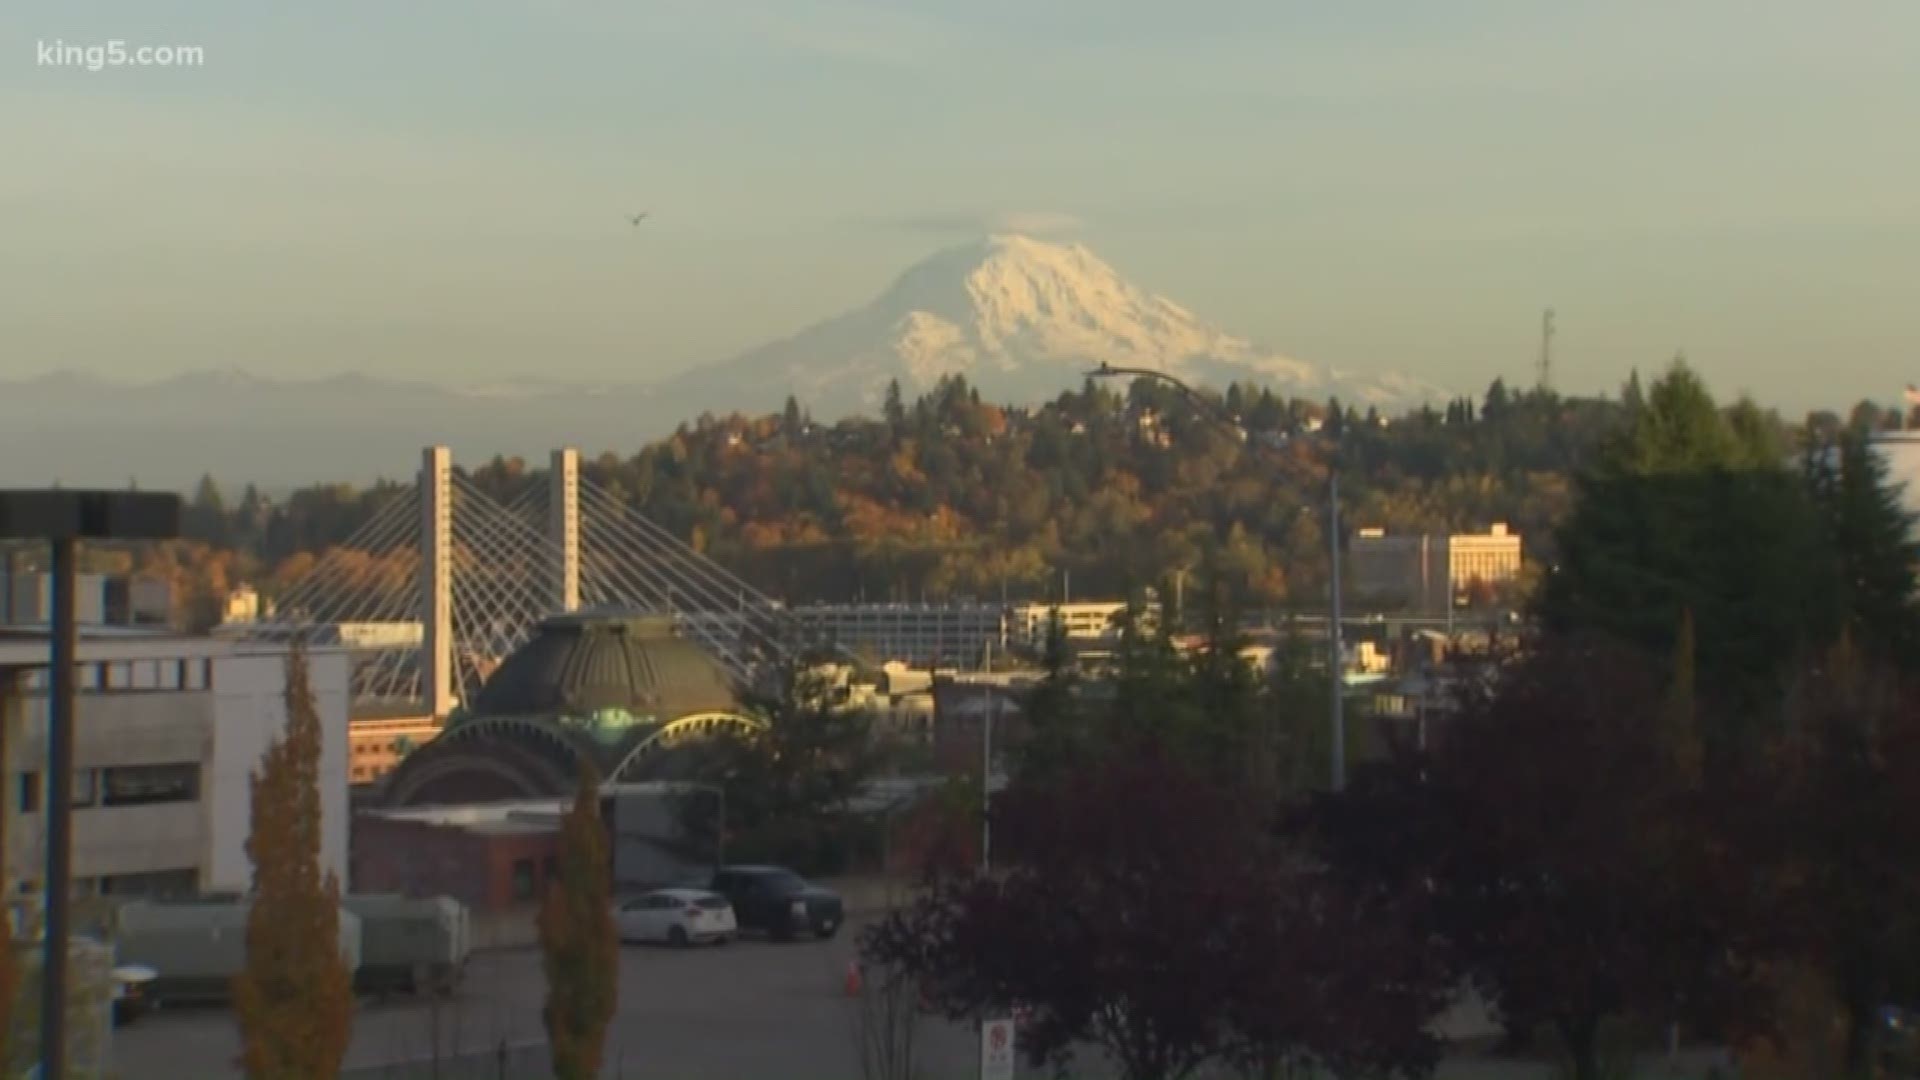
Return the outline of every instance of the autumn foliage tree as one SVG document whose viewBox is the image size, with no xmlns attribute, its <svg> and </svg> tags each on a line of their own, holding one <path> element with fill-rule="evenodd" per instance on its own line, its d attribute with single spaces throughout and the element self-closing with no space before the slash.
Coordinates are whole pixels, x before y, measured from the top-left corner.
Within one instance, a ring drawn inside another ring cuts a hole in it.
<svg viewBox="0 0 1920 1080">
<path fill-rule="evenodd" d="M 1818 979 L 1836 1008 L 1844 1077 L 1873 1077 L 1880 1032 L 1879 1012 L 1887 1003 L 1920 1000 L 1920 696 L 1890 669 L 1869 663 L 1845 641 L 1804 671 L 1789 700 L 1789 728 L 1769 756 L 1771 767 L 1758 776 L 1754 801 L 1770 809 L 1750 839 L 1756 863 L 1776 869 L 1769 883 L 1780 902 L 1776 916 L 1790 930 L 1797 960 Z"/>
<path fill-rule="evenodd" d="M 543 1014 L 552 1065 L 557 1080 L 593 1080 L 598 1077 L 604 1053 L 605 1036 L 617 1004 L 619 948 L 611 904 L 611 866 L 609 844 L 601 812 L 598 776 L 589 764 L 582 771 L 573 805 L 562 821 L 557 880 L 550 882 L 537 920 L 548 990 Z"/>
<path fill-rule="evenodd" d="M 1750 907 L 1750 868 L 1723 836 L 1674 692 L 1681 683 L 1630 647 L 1590 637 L 1536 639 L 1493 680 L 1463 695 L 1460 712 L 1429 751 L 1406 747 L 1388 761 L 1357 771 L 1347 792 L 1323 797 L 1312 813 L 1329 857 L 1345 876 L 1417 900 L 1418 922 L 1515 1032 L 1544 1026 L 1559 1036 L 1578 1080 L 1600 1076 L 1604 1023 L 1623 1020 L 1692 1021 L 1717 1034 L 1766 1017 L 1757 968 L 1759 912 Z"/>
<path fill-rule="evenodd" d="M 1130 1080 L 1179 1080 L 1216 1065 L 1280 1064 L 1420 1071 L 1434 1059 L 1423 1025 L 1438 1010 L 1440 995 L 1425 953 L 1362 897 L 1335 894 L 1330 882 L 1276 849 L 1264 820 L 1237 785 L 1221 784 L 1171 751 L 1144 744 L 1008 789 L 994 805 L 996 873 L 945 878 L 915 904 L 890 916 L 864 937 L 863 952 L 874 964 L 912 975 L 937 1010 L 956 1020 L 1023 1010 L 1021 1041 L 1032 1064 L 1066 1067 L 1076 1046 L 1097 1045 Z"/>
<path fill-rule="evenodd" d="M 322 805 L 319 786 L 322 728 L 310 687 L 306 654 L 296 645 L 286 662 L 286 728 L 267 750 L 251 782 L 251 827 L 245 850 L 253 866 L 252 892 L 246 932 L 246 963 L 234 986 L 235 1008 L 242 1035 L 242 1062 L 247 1075 L 262 1080 L 330 1080 L 337 1075 L 349 1044 L 353 1009 L 352 976 L 340 947 L 340 886 L 335 874 L 321 871 Z"/>
</svg>

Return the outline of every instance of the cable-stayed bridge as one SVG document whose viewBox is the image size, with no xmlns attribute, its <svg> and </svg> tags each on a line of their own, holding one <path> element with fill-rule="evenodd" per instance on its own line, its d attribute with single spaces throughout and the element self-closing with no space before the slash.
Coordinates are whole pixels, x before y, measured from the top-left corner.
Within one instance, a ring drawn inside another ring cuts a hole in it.
<svg viewBox="0 0 1920 1080">
<path fill-rule="evenodd" d="M 295 638 L 347 646 L 355 655 L 355 708 L 419 709 L 441 717 L 474 696 L 494 666 L 525 642 L 544 618 L 598 608 L 672 615 L 682 634 L 701 644 L 737 681 L 746 682 L 769 663 L 792 654 L 802 644 L 802 628 L 780 605 L 581 475 L 577 450 L 554 451 L 547 475 L 533 478 L 503 505 L 455 467 L 448 448 L 426 448 L 416 482 L 397 489 L 351 537 L 328 551 L 277 601 L 273 615 L 259 622 L 228 627 L 223 633 L 253 641 Z"/>
</svg>

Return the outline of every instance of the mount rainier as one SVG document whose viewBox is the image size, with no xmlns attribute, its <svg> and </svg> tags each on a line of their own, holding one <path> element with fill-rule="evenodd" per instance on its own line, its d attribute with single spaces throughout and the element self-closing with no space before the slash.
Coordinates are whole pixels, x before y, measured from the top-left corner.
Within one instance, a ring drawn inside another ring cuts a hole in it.
<svg viewBox="0 0 1920 1080">
<path fill-rule="evenodd" d="M 668 381 L 667 389 L 718 405 L 727 391 L 737 407 L 742 391 L 763 395 L 768 409 L 789 392 L 822 416 L 877 409 L 888 381 L 897 379 L 909 399 L 951 373 L 963 375 L 993 401 L 1040 401 L 1076 385 L 1098 363 L 1163 371 L 1191 383 L 1221 386 L 1238 380 L 1269 385 L 1278 393 L 1317 399 L 1338 395 L 1343 402 L 1395 412 L 1448 396 L 1445 390 L 1399 374 L 1365 375 L 1329 370 L 1265 349 L 1212 327 L 1178 304 L 1135 287 L 1083 246 L 1047 243 L 1019 235 L 1000 235 L 938 253 L 907 270 L 872 303 L 710 367 Z"/>
<path fill-rule="evenodd" d="M 909 399 L 948 374 L 961 374 L 995 402 L 1034 404 L 1075 386 L 1100 362 L 1164 371 L 1191 383 L 1219 388 L 1235 380 L 1270 385 L 1278 393 L 1380 408 L 1389 415 L 1447 394 L 1404 375 L 1363 376 L 1315 367 L 1214 329 L 1178 305 L 1132 286 L 1085 248 L 1001 235 L 941 252 L 908 269 L 872 303 L 726 361 L 656 382 L 585 383 L 564 376 L 452 385 L 352 374 L 300 380 L 264 378 L 233 365 L 136 384 L 71 372 L 0 381 L 0 486 L 60 483 L 122 486 L 132 476 L 146 486 L 188 488 L 201 473 L 276 486 L 412 475 L 423 444 L 451 444 L 458 461 L 475 462 L 499 453 L 539 460 L 555 445 L 629 453 L 700 413 L 776 411 L 790 393 L 820 420 L 878 411 L 888 382 L 897 378 Z"/>
</svg>

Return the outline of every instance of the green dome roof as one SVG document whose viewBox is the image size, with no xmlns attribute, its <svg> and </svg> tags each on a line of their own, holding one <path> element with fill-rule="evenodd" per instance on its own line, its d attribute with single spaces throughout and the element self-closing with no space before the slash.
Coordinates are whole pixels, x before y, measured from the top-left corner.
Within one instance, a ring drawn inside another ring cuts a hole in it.
<svg viewBox="0 0 1920 1080">
<path fill-rule="evenodd" d="M 486 683 L 473 704 L 469 717 L 534 716 L 587 718 L 609 714 L 624 714 L 636 723 L 667 722 L 696 713 L 738 711 L 736 696 L 726 674 L 698 645 L 677 635 L 671 617 L 578 614 L 552 618 L 542 623 L 532 639 L 507 659 Z"/>
</svg>

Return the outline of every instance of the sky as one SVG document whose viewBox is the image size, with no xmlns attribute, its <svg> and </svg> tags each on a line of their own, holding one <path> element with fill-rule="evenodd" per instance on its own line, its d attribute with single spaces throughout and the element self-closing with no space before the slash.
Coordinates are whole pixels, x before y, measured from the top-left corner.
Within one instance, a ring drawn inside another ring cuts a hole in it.
<svg viewBox="0 0 1920 1080">
<path fill-rule="evenodd" d="M 0 12 L 0 377 L 75 370 L 130 379 L 225 366 L 278 376 L 364 371 L 453 382 L 514 377 L 645 380 L 718 359 L 865 302 L 915 260 L 993 228 L 1083 242 L 1131 279 L 1229 330 L 1317 364 L 1410 373 L 1462 391 L 1533 376 L 1542 308 L 1556 308 L 1555 383 L 1569 392 L 1604 390 L 1683 351 L 1723 396 L 1746 392 L 1789 411 L 1896 398 L 1920 368 L 1920 5 L 1908 0 L 1708 0 L 1546 4 L 1533 0 L 1192 0 L 335 0 L 321 5 L 222 0 L 11 0 Z M 201 47 L 202 67 L 88 69 L 37 63 L 39 43 L 103 43 Z"/>
</svg>

